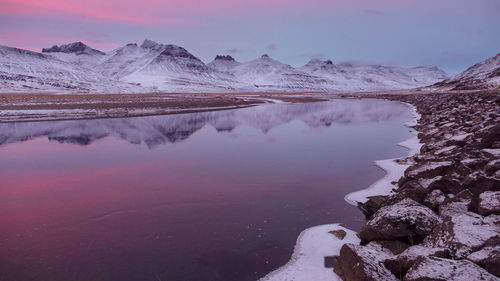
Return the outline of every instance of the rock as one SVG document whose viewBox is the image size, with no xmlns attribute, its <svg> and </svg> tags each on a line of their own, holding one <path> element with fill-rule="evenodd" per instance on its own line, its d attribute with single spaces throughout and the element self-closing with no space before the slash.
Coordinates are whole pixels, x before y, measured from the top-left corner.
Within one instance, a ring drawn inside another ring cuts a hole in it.
<svg viewBox="0 0 500 281">
<path fill-rule="evenodd" d="M 367 244 L 367 246 L 376 247 L 381 247 L 386 250 L 389 250 L 392 254 L 397 255 L 404 251 L 405 250 L 411 245 L 408 245 L 408 244 L 398 240 L 375 240 L 377 241 L 372 241 Z"/>
<path fill-rule="evenodd" d="M 382 205 L 382 204 L 385 200 L 386 196 L 372 196 L 367 198 L 369 199 L 364 203 L 359 203 L 359 205 L 358 205 L 367 218 L 370 218 Z"/>
<path fill-rule="evenodd" d="M 363 241 L 403 239 L 407 238 L 411 239 L 424 236 L 431 232 L 435 225 L 441 221 L 439 217 L 430 209 L 418 203 L 411 199 L 404 199 L 396 204 L 383 207 L 375 213 L 371 220 L 368 221 L 360 232 L 360 236 Z"/>
<path fill-rule="evenodd" d="M 386 202 L 384 202 L 384 205 L 391 205 L 401 201 L 406 198 L 409 198 L 417 202 L 422 202 L 425 197 L 429 191 L 425 188 L 416 180 L 407 181 L 398 188 L 395 193 L 391 195 L 386 198 Z"/>
<path fill-rule="evenodd" d="M 405 177 L 409 179 L 434 178 L 441 175 L 445 173 L 449 169 L 454 165 L 451 161 L 432 162 L 428 162 L 420 163 L 416 165 L 409 167 L 405 172 Z"/>
<path fill-rule="evenodd" d="M 453 260 L 436 257 L 420 257 L 408 271 L 404 278 L 405 281 L 470 281 L 474 280 L 493 281 L 498 281 L 498 278 L 496 277 L 477 265 L 467 260 Z"/>
<path fill-rule="evenodd" d="M 484 216 L 486 216 L 492 214 L 500 214 L 500 191 L 488 191 L 481 193 L 479 197 L 478 209 L 478 213 Z"/>
<path fill-rule="evenodd" d="M 327 268 L 333 268 L 337 262 L 338 260 L 338 256 L 325 256 L 324 259 L 324 267 Z"/>
<path fill-rule="evenodd" d="M 473 194 L 478 195 L 483 192 L 488 191 L 500 191 L 500 180 L 496 179 L 493 177 L 486 176 L 482 171 L 477 171 L 467 176 L 464 180 L 463 186 L 467 187 Z"/>
<path fill-rule="evenodd" d="M 396 274 L 400 274 L 404 275 L 415 262 L 416 262 L 418 258 L 423 257 L 432 256 L 445 258 L 449 257 L 449 250 L 444 248 L 427 248 L 419 245 L 415 245 L 408 248 L 400 254 L 392 258 L 387 259 L 385 262 L 386 267 Z"/>
<path fill-rule="evenodd" d="M 477 214 L 470 212 L 457 216 L 448 217 L 442 223 L 435 227 L 433 231 L 423 240 L 422 246 L 433 248 L 441 247 L 450 249 L 450 253 L 451 257 L 461 259 L 469 255 L 470 253 L 479 249 L 490 239 L 500 236 L 500 228 L 495 224 L 496 218 L 485 218 Z"/>
<path fill-rule="evenodd" d="M 340 240 L 343 240 L 344 239 L 346 235 L 346 231 L 345 231 L 341 229 L 337 229 L 339 230 L 335 230 L 329 231 L 329 233 L 335 236 Z"/>
<path fill-rule="evenodd" d="M 479 265 L 484 268 L 490 273 L 500 278 L 500 246 L 496 245 L 496 246 L 485 247 L 478 251 L 472 253 L 466 258 L 469 260 Z"/>
<path fill-rule="evenodd" d="M 473 200 L 473 194 L 467 189 L 462 191 L 452 198 L 446 199 L 439 207 L 439 214 L 441 217 L 445 217 L 463 214 L 467 212 L 470 208 Z"/>
<path fill-rule="evenodd" d="M 436 211 L 438 210 L 440 204 L 444 202 L 446 198 L 445 194 L 440 190 L 439 189 L 435 189 L 426 196 L 424 200 L 424 204 L 428 207 Z"/>
<path fill-rule="evenodd" d="M 384 266 L 384 261 L 392 256 L 388 252 L 372 247 L 353 244 L 343 244 L 341 249 L 339 258 L 334 268 L 334 272 L 340 276 L 345 281 L 395 281 L 399 280 Z"/>
<path fill-rule="evenodd" d="M 500 159 L 496 159 L 489 162 L 485 165 L 484 170 L 486 174 L 491 176 L 492 175 L 498 171 L 500 170 Z"/>
</svg>

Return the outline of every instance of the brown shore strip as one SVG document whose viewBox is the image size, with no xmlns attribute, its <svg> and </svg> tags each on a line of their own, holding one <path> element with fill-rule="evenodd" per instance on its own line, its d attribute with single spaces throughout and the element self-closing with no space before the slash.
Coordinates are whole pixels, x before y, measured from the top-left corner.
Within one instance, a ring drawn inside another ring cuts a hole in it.
<svg viewBox="0 0 500 281">
<path fill-rule="evenodd" d="M 500 280 L 500 91 L 477 91 L 472 92 L 456 92 L 397 95 L 376 94 L 363 96 L 405 102 L 415 106 L 421 118 L 414 127 L 423 146 L 418 154 L 405 160 L 412 164 L 405 172 L 392 195 L 384 196 L 374 196 L 360 206 L 368 220 L 360 232 L 361 244 L 344 244 L 333 270 L 345 281 L 357 281 L 404 280 L 408 281 L 477 280 Z"/>
<path fill-rule="evenodd" d="M 178 94 L 154 93 L 150 94 L 0 94 L 0 122 L 19 122 L 88 119 L 105 118 L 118 118 L 187 113 L 232 109 L 252 106 L 277 100 L 288 102 L 309 102 L 324 101 L 324 98 L 311 95 L 260 94 L 250 93 L 212 93 Z"/>
</svg>

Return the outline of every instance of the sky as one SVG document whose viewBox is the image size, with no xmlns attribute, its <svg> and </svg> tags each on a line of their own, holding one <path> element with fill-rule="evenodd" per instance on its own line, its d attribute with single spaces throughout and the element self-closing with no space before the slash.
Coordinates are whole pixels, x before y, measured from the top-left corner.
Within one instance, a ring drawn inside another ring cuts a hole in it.
<svg viewBox="0 0 500 281">
<path fill-rule="evenodd" d="M 330 59 L 335 62 L 350 61 L 408 66 L 437 66 L 451 74 L 460 72 L 475 63 L 500 53 L 500 0 L 234 0 L 0 0 L 0 44 L 39 51 L 44 47 L 80 41 L 100 50 L 108 51 L 130 43 L 140 43 L 146 38 L 162 43 L 182 46 L 205 62 L 209 62 L 218 54 L 229 54 L 239 61 L 248 61 L 266 53 L 272 57 L 296 67 L 305 64 L 311 58 Z"/>
</svg>

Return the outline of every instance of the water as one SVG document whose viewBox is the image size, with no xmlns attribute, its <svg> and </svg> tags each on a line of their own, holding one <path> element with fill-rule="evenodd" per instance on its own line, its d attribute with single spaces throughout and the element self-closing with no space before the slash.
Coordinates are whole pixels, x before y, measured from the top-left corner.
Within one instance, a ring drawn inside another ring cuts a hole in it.
<svg viewBox="0 0 500 281">
<path fill-rule="evenodd" d="M 373 164 L 374 160 L 405 155 L 407 151 L 395 144 L 410 137 L 409 129 L 402 125 L 411 119 L 409 109 L 402 104 L 379 100 L 337 100 L 321 103 L 265 105 L 237 110 L 139 118 L 0 124 L 0 280 L 107 280 L 255 280 L 289 261 L 297 236 L 305 228 L 321 224 L 339 222 L 357 231 L 364 221 L 360 211 L 342 200 L 347 193 L 366 187 L 384 174 Z"/>
</svg>

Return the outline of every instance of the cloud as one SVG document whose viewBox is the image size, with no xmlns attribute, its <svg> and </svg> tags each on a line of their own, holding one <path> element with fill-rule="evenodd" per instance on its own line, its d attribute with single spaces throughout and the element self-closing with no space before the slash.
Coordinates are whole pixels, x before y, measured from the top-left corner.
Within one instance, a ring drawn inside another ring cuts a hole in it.
<svg viewBox="0 0 500 281">
<path fill-rule="evenodd" d="M 237 48 L 233 48 L 231 49 L 225 50 L 225 52 L 234 54 L 242 52 L 241 51 L 241 50 Z"/>
<path fill-rule="evenodd" d="M 302 54 L 301 56 L 306 57 L 310 59 L 318 59 L 322 60 L 326 58 L 325 54 L 321 53 L 304 53 L 306 54 Z"/>
<path fill-rule="evenodd" d="M 277 47 L 275 43 L 271 43 L 267 45 L 266 48 L 268 50 L 269 50 L 273 51 L 277 49 Z"/>
</svg>

